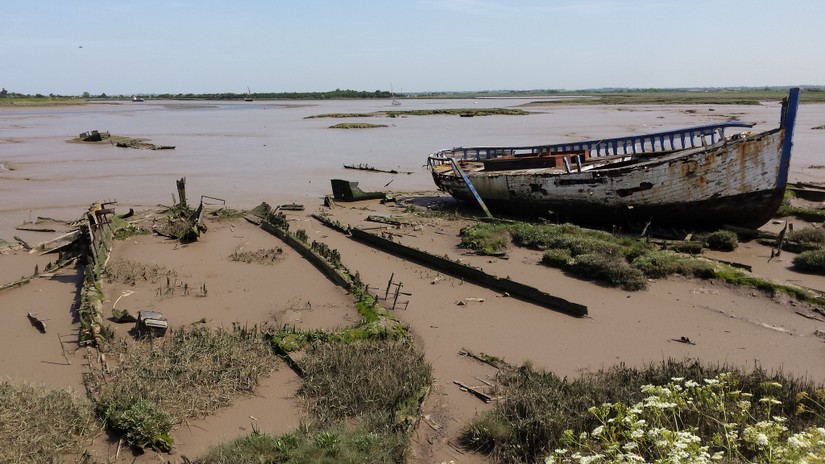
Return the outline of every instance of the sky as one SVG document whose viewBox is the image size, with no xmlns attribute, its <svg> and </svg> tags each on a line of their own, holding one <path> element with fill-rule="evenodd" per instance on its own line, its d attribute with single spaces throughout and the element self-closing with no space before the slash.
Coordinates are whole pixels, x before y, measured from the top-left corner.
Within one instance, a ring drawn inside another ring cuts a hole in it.
<svg viewBox="0 0 825 464">
<path fill-rule="evenodd" d="M 173 93 L 310 92 L 340 89 L 406 92 L 556 89 L 574 90 L 611 87 L 644 88 L 825 85 L 825 0 L 247 0 L 23 0 L 0 0 L 0 87 L 16 93 L 118 95 Z"/>
</svg>

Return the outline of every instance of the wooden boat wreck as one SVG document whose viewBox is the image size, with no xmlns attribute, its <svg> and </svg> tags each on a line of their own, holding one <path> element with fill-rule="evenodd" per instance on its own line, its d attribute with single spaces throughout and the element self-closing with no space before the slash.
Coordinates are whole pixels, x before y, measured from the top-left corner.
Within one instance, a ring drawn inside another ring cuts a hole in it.
<svg viewBox="0 0 825 464">
<path fill-rule="evenodd" d="M 441 150 L 429 156 L 428 165 L 437 186 L 459 200 L 480 205 L 488 214 L 487 205 L 494 210 L 534 214 L 555 219 L 607 224 L 646 223 L 681 225 L 708 228 L 727 224 L 755 228 L 764 224 L 775 214 L 782 201 L 788 178 L 794 127 L 799 100 L 799 89 L 794 87 L 783 101 L 779 127 L 756 134 L 749 132 L 726 136 L 724 130 L 732 128 L 751 128 L 754 124 L 732 121 L 655 133 L 550 145 L 502 147 L 463 147 Z"/>
</svg>

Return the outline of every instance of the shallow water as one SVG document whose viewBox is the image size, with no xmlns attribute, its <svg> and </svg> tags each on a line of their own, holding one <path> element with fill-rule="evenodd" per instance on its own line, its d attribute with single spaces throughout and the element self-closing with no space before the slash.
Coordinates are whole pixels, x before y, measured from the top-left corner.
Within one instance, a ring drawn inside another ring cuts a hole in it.
<svg viewBox="0 0 825 464">
<path fill-rule="evenodd" d="M 364 130 L 336 130 L 328 128 L 341 119 L 304 119 L 322 113 L 365 113 L 393 109 L 516 107 L 536 99 L 406 100 L 401 107 L 391 108 L 386 101 L 262 102 L 231 102 L 227 103 L 156 101 L 141 103 L 93 103 L 88 105 L 44 108 L 0 108 L 0 238 L 10 239 L 14 235 L 27 236 L 13 227 L 38 215 L 70 219 L 79 217 L 87 206 L 96 201 L 119 200 L 119 209 L 169 204 L 175 191 L 174 180 L 186 176 L 190 203 L 205 195 L 222 198 L 232 207 L 251 207 L 264 200 L 274 205 L 294 201 L 303 202 L 311 208 L 331 191 L 329 180 L 336 177 L 360 182 L 363 190 L 391 190 L 397 192 L 434 189 L 431 178 L 424 167 L 428 153 L 454 146 L 552 143 L 657 131 L 728 120 L 732 117 L 757 124 L 753 131 L 778 126 L 779 103 L 751 106 L 548 106 L 527 108 L 531 116 L 494 116 L 463 118 L 455 116 L 429 116 L 354 118 L 343 121 L 385 124 L 389 127 Z M 825 181 L 825 170 L 810 166 L 825 165 L 819 152 L 824 131 L 810 129 L 825 122 L 825 104 L 813 104 L 800 107 L 790 180 Z M 142 137 L 157 145 L 175 145 L 175 150 L 141 150 L 67 142 L 79 133 L 94 129 L 131 137 Z M 413 171 L 411 175 L 374 173 L 342 169 L 344 164 L 363 163 L 386 170 Z"/>
</svg>

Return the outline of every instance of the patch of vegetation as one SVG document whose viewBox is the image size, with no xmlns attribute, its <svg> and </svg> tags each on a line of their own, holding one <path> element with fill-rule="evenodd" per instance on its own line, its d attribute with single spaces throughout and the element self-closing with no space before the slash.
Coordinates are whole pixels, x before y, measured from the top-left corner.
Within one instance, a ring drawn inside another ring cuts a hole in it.
<svg viewBox="0 0 825 464">
<path fill-rule="evenodd" d="M 224 207 L 210 213 L 210 216 L 214 217 L 219 221 L 229 221 L 242 218 L 246 215 L 247 211 L 231 208 Z"/>
<path fill-rule="evenodd" d="M 328 127 L 331 129 L 362 129 L 377 128 L 388 127 L 387 125 L 381 124 L 359 123 L 341 123 Z"/>
<path fill-rule="evenodd" d="M 482 255 L 494 255 L 501 254 L 512 240 L 511 232 L 512 226 L 505 224 L 488 224 L 484 225 L 474 225 L 465 227 L 461 229 L 460 234 L 461 240 L 460 245 L 461 247 L 473 250 Z"/>
<path fill-rule="evenodd" d="M 715 274 L 716 278 L 733 285 L 751 287 L 767 293 L 772 296 L 778 293 L 782 293 L 801 301 L 825 308 L 825 298 L 814 295 L 802 288 L 777 283 L 757 277 L 730 266 L 721 265 L 716 267 Z"/>
<path fill-rule="evenodd" d="M 276 352 L 283 354 L 301 350 L 315 342 L 337 342 L 346 343 L 350 342 L 378 340 L 387 341 L 402 340 L 409 336 L 409 328 L 399 322 L 385 309 L 380 306 L 374 296 L 361 289 L 355 289 L 357 297 L 356 307 L 363 319 L 352 326 L 336 331 L 308 330 L 300 330 L 291 326 L 284 326 L 269 331 L 267 337 Z"/>
<path fill-rule="evenodd" d="M 825 229 L 818 227 L 808 227 L 802 229 L 790 231 L 786 235 L 786 240 L 818 246 L 825 244 Z"/>
<path fill-rule="evenodd" d="M 321 114 L 308 116 L 303 119 L 307 119 L 332 118 L 340 119 L 347 118 L 366 118 L 373 117 L 376 113 L 327 113 L 325 114 Z"/>
<path fill-rule="evenodd" d="M 475 116 L 506 115 L 529 115 L 530 113 L 524 110 L 511 108 L 458 108 L 454 109 L 407 110 L 382 111 L 370 113 L 332 113 L 313 115 L 304 119 L 328 118 L 378 117 L 385 116 L 393 118 L 401 116 L 420 116 L 441 115 L 464 116 L 462 117 Z"/>
<path fill-rule="evenodd" d="M 72 462 L 81 456 L 89 440 L 102 431 L 101 425 L 95 420 L 94 411 L 90 403 L 84 398 L 63 390 L 49 390 L 27 386 L 19 386 L 0 381 L 0 462 L 9 463 L 17 463 Z"/>
<path fill-rule="evenodd" d="M 276 361 L 262 333 L 256 329 L 235 326 L 231 329 L 220 329 L 213 331 L 203 327 L 173 331 L 164 338 L 141 342 L 112 344 L 110 357 L 118 359 L 118 365 L 108 370 L 106 366 L 96 366 L 84 375 L 84 382 L 100 418 L 117 433 L 123 435 L 129 445 L 140 447 L 148 446 L 160 450 L 169 450 L 172 444 L 168 434 L 171 427 L 190 419 L 201 418 L 231 404 L 234 397 L 251 393 L 261 377 L 268 375 L 275 367 Z"/>
<path fill-rule="evenodd" d="M 138 281 L 155 283 L 164 277 L 167 281 L 176 279 L 177 274 L 174 270 L 170 270 L 164 266 L 153 264 L 146 264 L 131 260 L 117 259 L 108 263 L 104 271 L 103 276 L 108 283 L 118 282 L 132 285 L 136 285 Z"/>
<path fill-rule="evenodd" d="M 707 247 L 712 250 L 723 251 L 734 251 L 738 246 L 738 238 L 735 232 L 727 230 L 719 230 L 703 236 L 701 237 Z"/>
<path fill-rule="evenodd" d="M 532 102 L 527 106 L 567 105 L 576 104 L 595 105 L 624 105 L 628 104 L 641 105 L 659 105 L 682 104 L 709 105 L 754 105 L 767 101 L 779 101 L 788 96 L 788 89 L 772 88 L 732 89 L 709 88 L 698 91 L 694 89 L 625 89 L 613 91 L 585 90 L 577 92 L 544 92 L 545 94 L 575 97 Z M 817 88 L 804 88 L 800 95 L 800 101 L 805 103 L 825 101 L 825 93 Z"/>
<path fill-rule="evenodd" d="M 298 393 L 306 400 L 310 413 L 322 424 L 335 423 L 347 418 L 368 417 L 379 430 L 405 428 L 414 421 L 417 409 L 417 402 L 432 383 L 432 370 L 421 352 L 409 341 L 403 340 L 392 342 L 362 340 L 349 343 L 328 342 L 312 344 L 300 362 L 304 374 L 304 382 Z"/>
<path fill-rule="evenodd" d="M 282 257 L 283 251 L 280 247 L 277 247 L 269 249 L 246 250 L 239 246 L 228 258 L 233 261 L 248 263 L 273 264 Z"/>
<path fill-rule="evenodd" d="M 656 244 L 640 239 L 614 236 L 607 232 L 582 228 L 569 224 L 500 223 L 496 224 L 476 224 L 462 229 L 462 246 L 488 254 L 499 253 L 506 248 L 509 236 L 515 244 L 544 251 L 541 263 L 558 268 L 584 279 L 590 279 L 632 291 L 647 288 L 647 279 L 660 279 L 674 274 L 704 279 L 716 278 L 733 285 L 746 286 L 764 291 L 770 294 L 784 293 L 798 300 L 825 308 L 825 299 L 813 295 L 804 289 L 772 282 L 734 268 L 674 251 L 685 247 L 694 255 L 704 242 L 717 248 L 727 249 L 738 244 L 736 234 L 728 231 L 717 231 L 702 238 L 703 242 L 685 242 L 678 244 L 665 244 L 671 250 L 661 250 Z M 811 262 L 815 266 L 817 254 L 813 254 Z"/>
<path fill-rule="evenodd" d="M 403 462 L 408 443 L 407 432 L 415 422 L 421 402 L 432 382 L 432 370 L 421 352 L 408 340 L 390 342 L 371 340 L 347 342 L 325 340 L 313 342 L 300 362 L 304 382 L 299 392 L 304 399 L 314 421 L 296 432 L 274 437 L 254 432 L 247 436 L 213 449 L 199 463 L 283 462 L 288 463 L 318 462 L 323 463 L 356 463 L 367 462 L 390 463 Z"/>
<path fill-rule="evenodd" d="M 276 437 L 255 432 L 231 442 L 212 449 L 203 457 L 194 462 L 198 464 L 246 464 L 254 462 L 281 463 L 357 464 L 366 463 L 391 464 L 402 462 L 407 440 L 403 432 L 387 433 L 378 433 L 365 430 L 361 427 L 352 429 L 340 426 L 324 428 L 313 428 L 303 427 L 297 431 Z"/>
<path fill-rule="evenodd" d="M 813 208 L 791 205 L 789 201 L 784 201 L 778 210 L 776 214 L 777 217 L 793 217 L 810 222 L 825 222 L 825 207 Z"/>
<path fill-rule="evenodd" d="M 806 272 L 825 275 L 825 250 L 808 250 L 810 251 L 805 251 L 797 255 L 793 260 L 793 265 L 800 270 Z"/>
<path fill-rule="evenodd" d="M 587 253 L 576 256 L 566 269 L 579 276 L 588 279 L 594 279 L 630 291 L 637 291 L 647 288 L 647 280 L 643 272 L 630 266 L 625 260 L 617 256 L 612 256 L 596 253 Z"/>
<path fill-rule="evenodd" d="M 389 111 L 385 113 L 390 117 L 405 116 L 452 115 L 456 115 L 464 117 L 473 116 L 482 116 L 499 115 L 516 116 L 529 115 L 530 113 L 524 110 L 512 108 L 459 108 L 455 109 L 439 109 L 421 110 Z"/>
<path fill-rule="evenodd" d="M 767 462 L 779 464 L 794 464 L 816 460 L 825 455 L 825 428 L 813 425 L 799 431 L 790 431 L 786 426 L 787 416 L 772 413 L 781 402 L 769 394 L 783 385 L 772 381 L 764 382 L 759 386 L 768 393 L 754 405 L 752 393 L 738 389 L 738 382 L 728 374 L 724 373 L 700 382 L 676 377 L 664 385 L 645 385 L 640 388 L 647 397 L 633 405 L 620 402 L 593 407 L 589 411 L 602 424 L 589 431 L 565 430 L 561 441 L 566 448 L 554 449 L 545 460 L 546 463 L 589 462 L 600 460 L 627 462 L 708 462 L 719 461 L 748 463 L 753 462 Z M 711 416 L 721 411 L 724 421 Z"/>
<path fill-rule="evenodd" d="M 793 433 L 825 424 L 825 390 L 808 380 L 788 377 L 781 373 L 768 373 L 759 369 L 747 372 L 724 366 L 703 365 L 696 361 L 669 361 L 637 368 L 621 366 L 586 374 L 575 380 L 562 379 L 550 372 L 537 371 L 527 365 L 500 374 L 499 382 L 506 392 L 506 399 L 489 411 L 477 416 L 463 432 L 461 441 L 464 446 L 490 454 L 496 461 L 504 463 L 537 462 L 557 449 L 572 448 L 583 453 L 626 451 L 631 453 L 651 451 L 656 447 L 621 448 L 625 444 L 646 438 L 624 434 L 615 434 L 610 437 L 619 441 L 616 447 L 580 449 L 573 446 L 569 438 L 584 440 L 579 432 L 610 428 L 609 419 L 615 417 L 617 428 L 626 412 L 641 410 L 655 388 L 646 386 L 666 386 L 675 381 L 681 386 L 670 388 L 670 394 L 676 395 L 689 389 L 710 385 L 715 398 L 696 395 L 692 403 L 660 399 L 659 417 L 681 417 L 677 424 L 671 423 L 664 428 L 673 432 L 687 429 L 715 448 L 711 452 L 721 449 L 726 433 L 720 433 L 720 426 L 739 433 L 773 416 L 784 416 L 783 426 Z M 746 462 L 756 456 L 754 449 L 742 449 L 743 456 L 729 456 Z M 552 462 L 580 462 L 571 458 L 571 451 Z M 718 411 L 728 412 L 722 421 Z M 746 407 L 744 414 L 732 414 Z M 650 456 L 643 462 L 655 462 Z"/>
</svg>

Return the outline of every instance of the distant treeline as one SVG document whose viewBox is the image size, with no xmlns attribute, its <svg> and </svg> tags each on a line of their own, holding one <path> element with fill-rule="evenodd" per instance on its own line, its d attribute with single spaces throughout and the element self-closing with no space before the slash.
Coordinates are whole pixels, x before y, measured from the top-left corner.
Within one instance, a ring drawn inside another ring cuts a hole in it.
<svg viewBox="0 0 825 464">
<path fill-rule="evenodd" d="M 186 93 L 188 94 L 161 94 L 153 95 L 153 98 L 166 99 L 188 99 L 211 100 L 237 100 L 249 97 L 256 99 L 281 99 L 304 100 L 343 99 L 388 99 L 392 97 L 391 92 L 378 90 L 372 91 L 360 91 L 345 89 L 346 90 L 337 89 L 333 91 L 317 92 L 262 92 L 246 94 L 247 93 L 222 93 L 200 94 Z"/>
<path fill-rule="evenodd" d="M 243 100 L 249 98 L 256 100 L 331 100 L 335 99 L 446 98 L 495 98 L 510 97 L 527 98 L 552 96 L 563 97 L 555 101 L 539 101 L 532 103 L 537 105 L 552 104 L 756 104 L 762 101 L 772 101 L 780 99 L 787 94 L 788 87 L 760 87 L 655 88 L 606 88 L 575 90 L 544 89 L 522 90 L 440 91 L 394 94 L 385 90 L 363 91 L 344 89 L 319 92 L 195 93 L 183 93 L 139 94 L 148 99 L 195 100 Z M 132 95 L 109 95 L 102 93 L 97 95 L 86 92 L 79 96 L 28 94 L 13 92 L 2 88 L 0 92 L 0 105 L 17 104 L 60 104 L 83 103 L 89 100 L 118 100 L 131 99 Z M 825 86 L 802 86 L 801 102 L 814 102 L 825 102 Z"/>
</svg>

